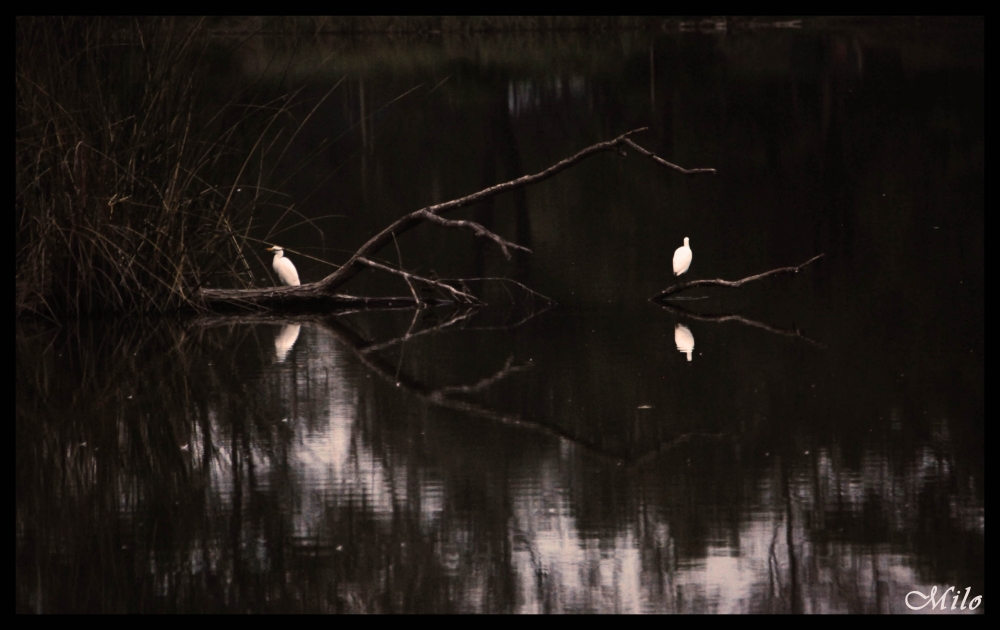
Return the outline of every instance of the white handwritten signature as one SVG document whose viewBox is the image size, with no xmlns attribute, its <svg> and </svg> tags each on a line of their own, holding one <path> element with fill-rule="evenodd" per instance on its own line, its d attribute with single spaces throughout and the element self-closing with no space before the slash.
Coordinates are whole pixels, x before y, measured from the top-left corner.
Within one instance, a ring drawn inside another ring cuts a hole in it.
<svg viewBox="0 0 1000 630">
<path fill-rule="evenodd" d="M 951 592 L 955 591 L 955 587 L 951 586 L 945 590 L 937 598 L 937 586 L 933 586 L 930 594 L 926 595 L 918 590 L 910 591 L 905 598 L 905 603 L 907 607 L 913 610 L 920 610 L 929 605 L 931 609 L 948 610 L 946 603 L 946 599 Z M 975 610 L 982 602 L 982 595 L 978 595 L 974 597 L 969 602 L 968 597 L 972 587 L 967 587 L 963 597 L 961 591 L 955 592 L 951 604 L 950 610 Z M 911 604 L 911 595 L 916 600 L 923 599 L 923 603 L 918 605 Z M 960 606 L 958 602 L 960 595 L 962 599 Z"/>
</svg>

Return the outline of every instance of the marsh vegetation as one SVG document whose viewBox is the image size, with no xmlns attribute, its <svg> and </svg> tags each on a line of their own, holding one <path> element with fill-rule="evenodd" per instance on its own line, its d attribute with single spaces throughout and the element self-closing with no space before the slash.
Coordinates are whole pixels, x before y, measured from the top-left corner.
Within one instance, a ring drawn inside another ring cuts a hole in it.
<svg viewBox="0 0 1000 630">
<path fill-rule="evenodd" d="M 261 248 L 246 239 L 256 211 L 268 204 L 279 202 L 272 180 L 274 162 L 284 147 L 276 122 L 287 115 L 294 93 L 263 101 L 252 86 L 234 84 L 226 62 L 240 40 L 208 37 L 204 21 L 142 18 L 17 18 L 16 23 L 16 311 L 58 319 L 67 315 L 160 313 L 194 306 L 197 289 L 212 281 L 235 287 L 250 282 L 259 259 L 246 250 Z"/>
<path fill-rule="evenodd" d="M 980 20 L 877 20 L 752 26 L 752 20 L 542 30 L 528 20 L 508 33 L 471 22 L 392 23 L 391 35 L 370 33 L 381 21 L 81 19 L 17 18 L 16 76 L 15 605 L 18 612 L 902 612 L 909 590 L 984 589 L 984 213 L 984 28 Z M 329 277 L 363 245 L 401 218 L 549 168 L 568 156 L 646 126 L 636 145 L 678 165 L 717 168 L 717 176 L 681 176 L 635 152 L 601 151 L 550 178 L 456 209 L 447 219 L 474 223 L 520 249 L 426 222 L 387 241 L 372 261 L 451 286 L 485 303 L 414 308 L 425 296 L 398 274 L 361 270 L 350 282 L 356 296 L 405 297 L 409 305 L 290 314 L 242 307 L 224 315 L 200 310 L 195 296 L 220 290 L 282 292 L 267 247 L 281 245 L 306 286 Z M 686 236 L 695 252 L 684 276 L 673 276 L 672 256 Z"/>
</svg>

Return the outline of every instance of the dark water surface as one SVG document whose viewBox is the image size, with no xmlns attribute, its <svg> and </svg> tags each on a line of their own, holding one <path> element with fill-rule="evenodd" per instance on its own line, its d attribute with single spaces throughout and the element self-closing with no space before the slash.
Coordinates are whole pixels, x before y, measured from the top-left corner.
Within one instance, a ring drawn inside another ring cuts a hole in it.
<svg viewBox="0 0 1000 630">
<path fill-rule="evenodd" d="M 534 251 L 508 262 L 493 246 L 467 234 L 422 225 L 381 256 L 427 275 L 514 278 L 558 303 L 547 310 L 511 283 L 469 283 L 492 304 L 475 312 L 444 307 L 293 320 L 217 319 L 192 323 L 91 321 L 54 329 L 23 321 L 16 331 L 16 609 L 20 611 L 193 612 L 907 612 L 906 593 L 970 589 L 965 607 L 984 587 L 984 39 L 982 22 L 648 34 L 377 38 L 250 38 L 220 70 L 276 93 L 303 88 L 288 134 L 320 104 L 288 149 L 286 201 L 316 225 L 275 207 L 261 208 L 259 239 L 285 245 L 306 282 L 331 271 L 303 254 L 335 262 L 402 213 L 548 167 L 587 145 L 648 125 L 638 143 L 683 167 L 717 167 L 718 176 L 673 174 L 636 155 L 600 154 L 551 180 L 450 215 L 479 221 Z M 742 277 L 826 254 L 802 272 L 729 289 L 695 291 L 666 309 L 647 299 L 674 282 L 670 258 L 688 236 L 695 256 L 685 279 Z M 349 292 L 408 295 L 399 280 L 362 276 Z"/>
</svg>

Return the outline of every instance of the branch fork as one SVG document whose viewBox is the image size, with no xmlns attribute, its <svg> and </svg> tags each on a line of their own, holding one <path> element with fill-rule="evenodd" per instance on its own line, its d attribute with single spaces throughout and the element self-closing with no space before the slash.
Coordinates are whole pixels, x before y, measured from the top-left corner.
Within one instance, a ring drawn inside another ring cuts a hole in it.
<svg viewBox="0 0 1000 630">
<path fill-rule="evenodd" d="M 509 261 L 512 257 L 510 249 L 531 253 L 531 249 L 507 240 L 478 223 L 467 220 L 446 219 L 442 215 L 453 210 L 480 202 L 500 194 L 545 180 L 595 154 L 612 151 L 625 154 L 628 148 L 661 166 L 686 175 L 697 174 L 715 174 L 717 170 L 710 168 L 687 169 L 666 161 L 632 141 L 630 137 L 648 129 L 644 127 L 624 133 L 611 140 L 591 145 L 541 171 L 489 187 L 464 197 L 418 209 L 401 217 L 365 242 L 340 268 L 318 281 L 301 285 L 286 291 L 277 291 L 273 288 L 233 290 L 203 288 L 200 293 L 205 307 L 212 310 L 252 306 L 269 308 L 294 306 L 299 309 L 309 309 L 310 303 L 317 308 L 328 308 L 343 297 L 335 292 L 367 267 L 402 277 L 407 282 L 416 281 L 448 293 L 457 301 L 466 304 L 479 304 L 478 299 L 443 282 L 421 277 L 399 268 L 394 268 L 375 261 L 374 256 L 391 241 L 395 242 L 397 236 L 424 222 L 433 223 L 445 228 L 469 231 L 477 237 L 487 238 L 496 244 Z M 390 299 L 396 304 L 411 300 L 419 307 L 422 303 L 411 287 L 411 298 L 372 298 L 373 303 Z"/>
<path fill-rule="evenodd" d="M 824 256 L 822 253 L 797 266 L 791 267 L 784 267 L 775 269 L 734 281 L 719 279 L 705 279 L 686 282 L 670 286 L 651 298 L 650 301 L 659 301 L 670 296 L 691 288 L 709 286 L 719 286 L 733 288 L 738 288 L 747 283 L 782 273 L 798 273 L 808 265 Z"/>
</svg>

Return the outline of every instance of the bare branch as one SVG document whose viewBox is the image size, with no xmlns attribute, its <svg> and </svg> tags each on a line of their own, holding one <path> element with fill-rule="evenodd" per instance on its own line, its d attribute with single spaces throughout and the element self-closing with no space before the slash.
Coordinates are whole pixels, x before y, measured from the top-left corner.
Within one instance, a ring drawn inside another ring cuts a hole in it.
<svg viewBox="0 0 1000 630">
<path fill-rule="evenodd" d="M 513 180 L 492 186 L 461 198 L 423 208 L 405 215 L 371 238 L 338 270 L 316 283 L 318 287 L 326 291 L 331 291 L 353 278 L 360 270 L 359 259 L 371 257 L 387 244 L 394 234 L 399 235 L 425 220 L 426 214 L 440 215 L 453 210 L 486 200 L 501 193 L 542 181 L 551 177 L 588 157 L 603 152 L 620 150 L 631 135 L 648 130 L 644 127 L 627 132 L 611 140 L 594 144 L 538 173 L 523 176 Z M 666 161 L 660 160 L 667 167 L 686 173 L 690 172 Z M 656 157 L 643 148 L 642 153 L 647 157 Z M 690 173 L 707 172 L 703 169 L 695 169 Z M 642 149 L 633 143 L 629 143 L 630 147 Z"/>
<path fill-rule="evenodd" d="M 470 304 L 475 304 L 480 302 L 476 297 L 464 292 L 458 290 L 444 283 L 410 273 L 364 258 L 358 258 L 357 263 L 402 277 L 407 280 L 411 279 L 448 292 L 460 302 Z"/>
<path fill-rule="evenodd" d="M 480 303 L 477 299 L 442 282 L 427 279 L 375 262 L 372 257 L 401 234 L 425 221 L 433 222 L 443 227 L 468 230 L 480 237 L 488 238 L 497 244 L 507 258 L 511 258 L 510 248 L 528 252 L 532 250 L 507 240 L 475 222 L 464 220 L 451 220 L 443 218 L 441 214 L 486 200 L 496 195 L 545 180 L 595 154 L 610 151 L 624 152 L 624 148 L 630 148 L 659 165 L 684 174 L 715 173 L 715 169 L 704 168 L 686 169 L 666 161 L 632 141 L 629 137 L 647 129 L 640 128 L 625 133 L 611 140 L 591 145 L 537 173 L 523 176 L 454 200 L 421 208 L 401 217 L 370 238 L 339 268 L 319 281 L 292 287 L 275 287 L 234 290 L 201 288 L 200 293 L 205 308 L 218 311 L 255 307 L 282 308 L 286 310 L 295 310 L 352 307 L 358 305 L 357 298 L 337 295 L 335 291 L 367 267 L 398 275 L 409 281 L 416 280 L 445 291 L 466 303 Z M 383 307 L 410 303 L 410 298 L 372 298 L 372 303 Z M 413 303 L 419 306 L 424 302 L 414 293 Z"/>
<path fill-rule="evenodd" d="M 512 324 L 506 324 L 498 326 L 478 326 L 466 328 L 466 330 L 508 330 L 514 328 L 556 306 L 556 302 L 550 298 L 531 289 L 519 282 L 510 278 L 498 277 L 480 277 L 478 278 L 452 279 L 441 279 L 442 281 L 459 282 L 465 287 L 465 283 L 470 282 L 497 281 L 502 285 L 507 284 L 512 284 L 524 291 L 532 298 L 536 297 L 544 301 L 544 306 L 539 310 L 530 310 L 526 316 Z M 506 290 L 507 294 L 511 297 L 512 304 L 517 302 L 509 290 Z"/>
<path fill-rule="evenodd" d="M 508 283 L 516 286 L 532 296 L 536 296 L 542 300 L 549 304 L 555 304 L 554 300 L 546 296 L 531 289 L 525 285 L 517 281 L 510 278 L 500 277 L 478 277 L 474 278 L 464 278 L 458 279 L 444 278 L 440 281 L 463 282 L 461 283 L 481 281 L 495 281 L 504 284 Z"/>
<path fill-rule="evenodd" d="M 703 286 L 721 286 L 733 288 L 737 288 L 747 283 L 773 275 L 783 273 L 797 273 L 811 263 L 824 256 L 824 254 L 820 254 L 795 267 L 786 267 L 775 269 L 739 280 L 735 281 L 730 281 L 719 279 L 711 279 L 697 280 L 679 284 L 669 287 L 650 299 L 652 301 L 659 301 L 666 297 L 691 288 Z"/>
<path fill-rule="evenodd" d="M 684 174 L 716 174 L 716 169 L 712 168 L 701 168 L 687 169 L 664 160 L 653 153 L 638 145 L 628 138 L 624 138 L 623 143 L 647 158 L 662 166 L 673 169 Z"/>
<path fill-rule="evenodd" d="M 337 311 L 340 315 L 350 312 L 401 308 L 408 309 L 420 305 L 412 297 L 392 296 L 388 297 L 317 293 L 312 285 L 302 285 L 248 289 L 202 289 L 202 294 L 207 310 L 218 313 L 237 313 L 248 314 L 264 308 L 281 310 L 287 314 L 309 312 L 320 313 Z"/>
<path fill-rule="evenodd" d="M 409 278 L 404 277 L 404 279 L 411 292 L 411 294 L 418 306 L 422 305 L 420 298 L 413 286 Z M 393 235 L 393 240 L 397 253 L 399 267 L 402 268 L 403 264 L 402 260 L 401 253 L 398 243 L 396 240 L 395 235 Z"/>
<path fill-rule="evenodd" d="M 418 210 L 415 214 L 429 221 L 445 227 L 451 227 L 470 230 L 478 236 L 489 238 L 498 244 L 506 258 L 510 261 L 511 255 L 508 250 L 508 247 L 531 253 L 531 250 L 527 248 L 508 241 L 475 222 L 464 220 L 452 220 L 443 218 L 426 210 Z"/>
</svg>

